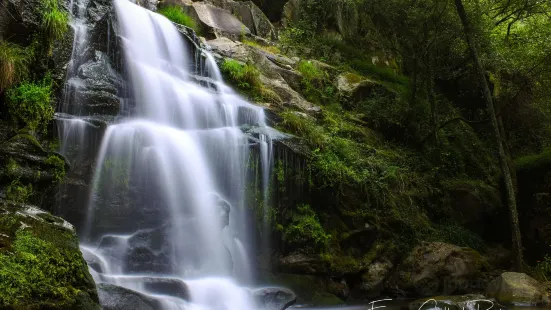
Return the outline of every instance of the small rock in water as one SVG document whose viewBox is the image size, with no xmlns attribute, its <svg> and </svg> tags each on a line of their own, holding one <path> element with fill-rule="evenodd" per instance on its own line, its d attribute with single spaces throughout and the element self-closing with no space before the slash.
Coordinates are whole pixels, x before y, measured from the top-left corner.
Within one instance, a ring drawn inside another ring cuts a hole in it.
<svg viewBox="0 0 551 310">
<path fill-rule="evenodd" d="M 260 308 L 264 310 L 283 310 L 294 304 L 296 301 L 296 295 L 291 290 L 284 288 L 260 288 L 252 291 L 252 295 L 255 301 Z"/>
</svg>

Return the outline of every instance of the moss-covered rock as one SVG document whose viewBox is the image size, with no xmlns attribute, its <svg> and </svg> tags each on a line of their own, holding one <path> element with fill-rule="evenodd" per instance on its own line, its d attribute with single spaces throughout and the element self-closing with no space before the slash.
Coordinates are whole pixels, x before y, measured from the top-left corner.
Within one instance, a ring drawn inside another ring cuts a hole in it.
<svg viewBox="0 0 551 310">
<path fill-rule="evenodd" d="M 5 201 L 0 201 L 0 307 L 12 309 L 99 309 L 98 299 L 95 284 L 89 272 L 78 246 L 78 241 L 72 225 L 65 221 L 33 206 Z"/>
<path fill-rule="evenodd" d="M 547 293 L 545 289 L 538 281 L 523 273 L 509 272 L 505 272 L 491 282 L 486 289 L 486 296 L 495 298 L 500 302 L 507 304 L 511 304 L 523 306 L 549 305 L 550 301 Z"/>
<path fill-rule="evenodd" d="M 470 288 L 468 284 L 479 276 L 486 264 L 483 257 L 476 251 L 469 248 L 464 248 L 449 244 L 438 242 L 426 242 L 414 248 L 402 264 L 398 266 L 398 269 L 391 282 L 402 290 L 416 296 L 429 296 L 441 293 L 447 294 L 458 293 L 469 293 Z"/>
</svg>

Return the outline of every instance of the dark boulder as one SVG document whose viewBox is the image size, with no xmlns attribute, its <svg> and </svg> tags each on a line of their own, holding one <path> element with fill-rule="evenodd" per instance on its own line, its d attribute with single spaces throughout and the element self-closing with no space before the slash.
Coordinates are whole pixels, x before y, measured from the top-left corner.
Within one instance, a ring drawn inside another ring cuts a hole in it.
<svg viewBox="0 0 551 310">
<path fill-rule="evenodd" d="M 252 295 L 256 303 L 261 309 L 266 310 L 283 310 L 294 304 L 296 301 L 296 296 L 293 291 L 285 288 L 260 288 L 252 291 Z"/>
</svg>

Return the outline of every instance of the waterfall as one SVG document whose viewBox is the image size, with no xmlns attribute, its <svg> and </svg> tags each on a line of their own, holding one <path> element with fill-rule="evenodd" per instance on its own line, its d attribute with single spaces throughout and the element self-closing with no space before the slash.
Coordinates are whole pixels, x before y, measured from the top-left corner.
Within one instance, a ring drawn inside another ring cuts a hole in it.
<svg viewBox="0 0 551 310">
<path fill-rule="evenodd" d="M 126 0 L 114 0 L 119 39 L 122 45 L 125 89 L 124 112 L 105 130 L 97 156 L 85 222 L 80 230 L 81 248 L 96 282 L 122 286 L 161 300 L 164 309 L 253 309 L 254 305 L 247 286 L 252 284 L 253 230 L 247 206 L 248 163 L 254 154 L 261 154 L 262 191 L 267 201 L 272 147 L 269 135 L 258 134 L 256 138 L 243 132 L 242 127 L 267 128 L 263 109 L 247 102 L 224 84 L 214 58 L 206 51 L 199 49 L 201 61 L 191 53 L 189 43 L 168 19 Z M 75 68 L 84 61 L 75 56 L 86 44 L 86 26 L 80 19 L 82 9 L 73 9 L 76 33 L 72 59 L 68 69 L 66 99 L 58 116 L 62 153 L 66 155 L 75 138 L 82 140 L 83 130 L 94 124 L 73 107 L 80 89 L 82 70 Z M 181 297 L 151 286 L 151 280 L 186 284 L 190 296 Z M 96 63 L 103 64 L 102 55 L 96 53 Z M 207 87 L 198 83 L 197 79 L 208 79 Z M 84 0 L 73 0 L 76 5 L 85 6 Z M 104 64 L 109 74 L 111 68 Z"/>
</svg>

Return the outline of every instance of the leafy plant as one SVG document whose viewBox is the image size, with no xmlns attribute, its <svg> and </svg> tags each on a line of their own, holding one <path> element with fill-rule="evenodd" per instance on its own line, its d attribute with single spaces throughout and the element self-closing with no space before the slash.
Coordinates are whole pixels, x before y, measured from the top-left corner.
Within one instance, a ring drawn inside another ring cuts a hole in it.
<svg viewBox="0 0 551 310">
<path fill-rule="evenodd" d="M 310 206 L 305 204 L 297 206 L 297 211 L 293 214 L 291 222 L 288 227 L 284 231 L 284 239 L 292 245 L 301 246 L 306 246 L 308 245 L 313 246 L 318 249 L 322 248 L 326 248 L 332 236 L 325 232 L 318 219 L 317 216 Z"/>
<path fill-rule="evenodd" d="M 28 72 L 27 66 L 28 66 L 30 59 L 29 55 L 24 48 L 0 39 L 0 93 L 14 84 L 22 80 L 27 76 Z"/>
<path fill-rule="evenodd" d="M 180 24 L 196 30 L 198 29 L 195 20 L 190 17 L 190 16 L 183 12 L 182 8 L 175 6 L 165 6 L 158 10 L 158 13 L 164 16 L 174 23 Z"/>
<path fill-rule="evenodd" d="M 537 262 L 536 269 L 536 271 L 539 276 L 540 277 L 546 281 L 548 281 L 551 277 L 551 257 L 547 253 L 542 260 Z"/>
<path fill-rule="evenodd" d="M 52 93 L 52 83 L 51 79 L 47 77 L 40 84 L 36 84 L 27 82 L 20 84 L 18 87 L 10 89 L 7 93 L 7 105 L 10 114 L 15 121 L 22 123 L 31 130 L 44 130 L 47 123 L 53 119 L 54 113 L 54 108 L 50 101 Z"/>
</svg>

